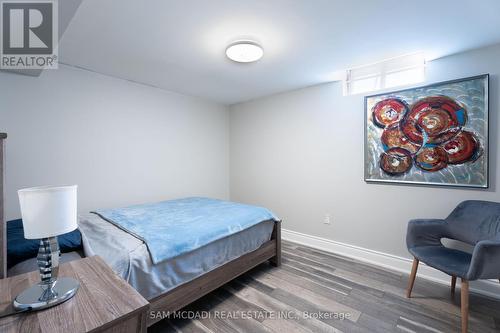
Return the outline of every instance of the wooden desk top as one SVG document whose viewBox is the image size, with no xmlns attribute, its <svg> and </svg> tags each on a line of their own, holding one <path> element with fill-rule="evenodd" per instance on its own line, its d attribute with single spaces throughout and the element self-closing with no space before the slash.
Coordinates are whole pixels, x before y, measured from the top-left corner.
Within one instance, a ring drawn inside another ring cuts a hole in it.
<svg viewBox="0 0 500 333">
<path fill-rule="evenodd" d="M 97 329 L 99 331 L 146 310 L 149 304 L 138 292 L 111 270 L 99 256 L 94 256 L 60 265 L 59 276 L 73 277 L 79 281 L 80 287 L 75 296 L 66 302 L 54 307 L 41 311 L 14 315 L 0 319 L 0 332 L 47 332 L 54 333 L 87 332 Z M 12 299 L 24 289 L 40 280 L 38 271 L 0 280 L 0 313 L 11 306 Z"/>
</svg>

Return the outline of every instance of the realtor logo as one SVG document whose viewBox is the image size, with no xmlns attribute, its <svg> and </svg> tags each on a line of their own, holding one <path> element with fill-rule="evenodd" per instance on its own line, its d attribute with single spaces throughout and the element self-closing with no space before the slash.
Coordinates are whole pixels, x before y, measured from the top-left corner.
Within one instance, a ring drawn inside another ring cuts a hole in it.
<svg viewBox="0 0 500 333">
<path fill-rule="evenodd" d="M 55 52 L 55 45 L 57 42 L 58 33 L 57 18 L 57 0 L 48 0 L 46 1 L 1 1 L 1 12 L 0 16 L 2 20 L 1 27 L 1 46 L 0 54 L 1 58 L 0 65 L 0 69 L 36 69 L 57 68 L 57 55 Z"/>
</svg>

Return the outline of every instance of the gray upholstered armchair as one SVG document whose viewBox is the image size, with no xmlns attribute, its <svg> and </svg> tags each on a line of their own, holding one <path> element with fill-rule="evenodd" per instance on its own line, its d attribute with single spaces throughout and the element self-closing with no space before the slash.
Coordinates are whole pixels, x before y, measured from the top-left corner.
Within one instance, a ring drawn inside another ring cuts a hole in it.
<svg viewBox="0 0 500 333">
<path fill-rule="evenodd" d="M 407 238 L 407 246 L 409 251 L 414 257 L 413 265 L 406 296 L 410 298 L 418 266 L 420 261 L 447 274 L 451 275 L 451 291 L 454 295 L 457 276 L 461 278 L 461 298 L 462 332 L 467 332 L 468 322 L 469 281 L 480 279 L 500 279 L 500 203 L 473 200 L 460 203 L 445 220 L 431 219 L 425 219 L 411 220 L 408 225 Z M 442 238 L 454 239 L 474 246 L 473 254 L 445 247 L 441 242 Z"/>
</svg>

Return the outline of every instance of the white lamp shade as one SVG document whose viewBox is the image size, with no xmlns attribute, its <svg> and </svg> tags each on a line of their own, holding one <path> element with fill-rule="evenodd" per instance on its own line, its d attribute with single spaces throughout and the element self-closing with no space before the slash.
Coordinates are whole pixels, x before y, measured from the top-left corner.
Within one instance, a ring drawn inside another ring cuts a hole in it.
<svg viewBox="0 0 500 333">
<path fill-rule="evenodd" d="M 24 237 L 27 239 L 35 239 L 46 238 L 60 235 L 77 229 L 77 185 L 72 186 L 50 186 L 22 189 L 18 191 L 24 230 Z"/>
</svg>

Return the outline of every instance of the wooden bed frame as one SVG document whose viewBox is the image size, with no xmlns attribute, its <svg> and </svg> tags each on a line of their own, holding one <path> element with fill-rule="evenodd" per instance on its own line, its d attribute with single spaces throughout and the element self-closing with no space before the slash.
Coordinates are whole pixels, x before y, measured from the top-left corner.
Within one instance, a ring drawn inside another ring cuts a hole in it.
<svg viewBox="0 0 500 333">
<path fill-rule="evenodd" d="M 147 325 L 148 327 L 164 318 L 165 314 L 182 309 L 182 308 L 230 281 L 260 264 L 269 260 L 274 267 L 281 265 L 281 222 L 275 222 L 274 229 L 270 241 L 264 244 L 258 249 L 252 252 L 248 253 L 213 270 L 189 282 L 179 286 L 159 296 L 149 300 L 150 304 L 150 308 L 148 312 Z"/>
<path fill-rule="evenodd" d="M 181 285 L 161 295 L 149 300 L 150 304 L 147 320 L 147 326 L 150 326 L 163 318 L 170 313 L 177 311 L 258 265 L 269 260 L 273 266 L 277 266 L 281 265 L 281 222 L 276 222 L 272 233 L 271 240 L 265 243 L 255 251 L 248 253 L 217 268 L 191 281 Z M 5 169 L 4 165 L 5 157 L 5 140 L 8 134 L 0 133 L 0 278 L 7 277 L 6 226 L 4 216 L 4 181 Z"/>
</svg>

